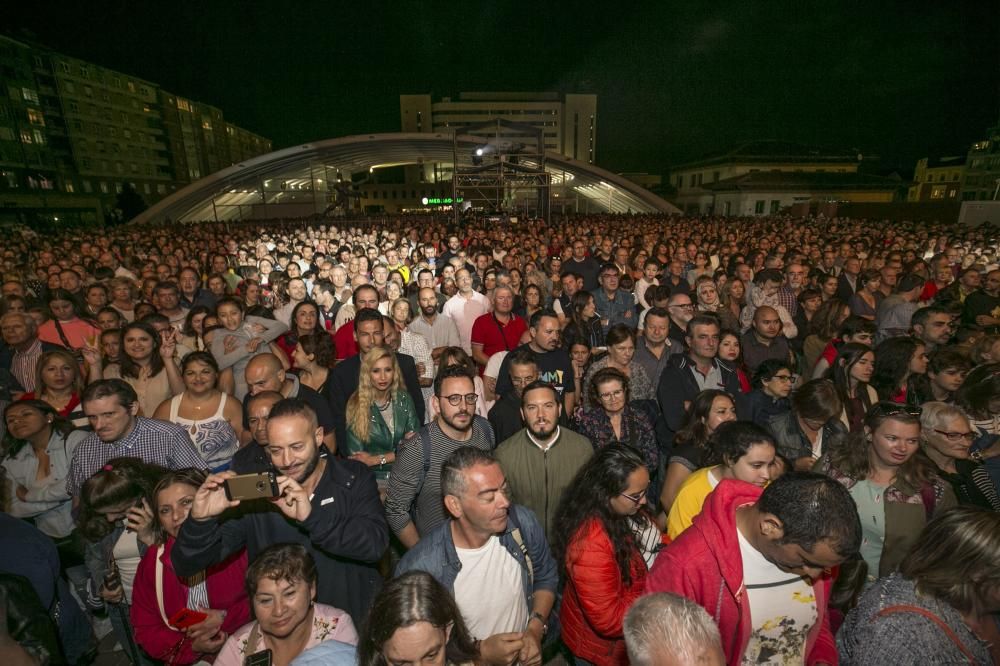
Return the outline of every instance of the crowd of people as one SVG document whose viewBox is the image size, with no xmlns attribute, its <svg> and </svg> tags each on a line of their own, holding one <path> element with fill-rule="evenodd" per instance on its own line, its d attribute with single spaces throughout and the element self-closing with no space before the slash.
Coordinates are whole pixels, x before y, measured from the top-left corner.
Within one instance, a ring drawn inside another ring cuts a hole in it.
<svg viewBox="0 0 1000 666">
<path fill-rule="evenodd" d="M 133 664 L 540 664 L 561 656 L 575 664 L 1000 664 L 1000 231 L 933 224 L 777 216 L 748 218 L 588 215 L 506 224 L 406 216 L 359 220 L 268 220 L 37 234 L 20 226 L 0 230 L 0 403 L 4 469 L 0 539 L 0 599 L 9 627 L 0 648 L 40 663 L 86 664 L 95 657 L 95 636 L 110 633 Z"/>
</svg>

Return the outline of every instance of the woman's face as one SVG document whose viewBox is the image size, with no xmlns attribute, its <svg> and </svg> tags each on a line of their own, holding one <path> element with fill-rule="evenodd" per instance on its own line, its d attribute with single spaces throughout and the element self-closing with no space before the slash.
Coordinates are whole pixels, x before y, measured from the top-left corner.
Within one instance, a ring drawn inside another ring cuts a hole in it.
<svg viewBox="0 0 1000 666">
<path fill-rule="evenodd" d="M 866 289 L 873 294 L 879 290 L 881 285 L 881 277 L 876 277 L 865 284 Z"/>
<path fill-rule="evenodd" d="M 391 357 L 386 356 L 376 361 L 371 370 L 371 379 L 373 387 L 379 392 L 383 392 L 389 389 L 393 382 L 394 376 L 394 369 Z"/>
<path fill-rule="evenodd" d="M 963 460 L 968 459 L 971 445 L 974 440 L 975 434 L 967 420 L 956 416 L 945 421 L 939 428 L 926 430 L 922 434 L 928 446 L 947 458 Z"/>
<path fill-rule="evenodd" d="M 624 388 L 621 381 L 616 380 L 609 380 L 597 386 L 598 394 L 602 406 L 607 413 L 614 414 L 621 412 L 625 408 L 626 401 Z"/>
<path fill-rule="evenodd" d="M 587 300 L 587 302 L 582 311 L 582 315 L 585 320 L 588 320 L 593 317 L 596 313 L 596 305 L 594 300 L 592 297 Z"/>
<path fill-rule="evenodd" d="M 301 270 L 298 264 L 294 262 L 290 262 L 287 266 L 285 272 L 288 277 L 291 278 L 299 277 L 301 274 Z"/>
<path fill-rule="evenodd" d="M 103 307 L 107 304 L 107 294 L 103 289 L 97 288 L 91 288 L 87 291 L 86 298 L 86 302 L 93 310 L 97 310 Z"/>
<path fill-rule="evenodd" d="M 766 393 L 776 398 L 786 398 L 791 392 L 794 380 L 794 376 L 788 368 L 779 368 L 769 380 L 763 380 L 762 386 Z"/>
<path fill-rule="evenodd" d="M 294 365 L 298 368 L 303 368 L 309 365 L 311 361 L 310 355 L 305 352 L 300 344 L 296 344 L 292 354 L 292 358 Z"/>
<path fill-rule="evenodd" d="M 49 302 L 49 307 L 54 318 L 58 320 L 65 321 L 73 319 L 75 315 L 73 303 L 67 300 L 56 299 Z"/>
<path fill-rule="evenodd" d="M 822 293 L 829 298 L 835 295 L 837 291 L 838 281 L 836 277 L 828 276 L 822 282 Z"/>
<path fill-rule="evenodd" d="M 822 303 L 822 298 L 818 296 L 806 299 L 802 302 L 802 306 L 805 311 L 809 313 L 815 313 L 819 308 Z"/>
<path fill-rule="evenodd" d="M 248 304 L 255 304 L 258 302 L 260 295 L 260 286 L 256 284 L 251 284 L 246 286 L 245 293 L 245 299 Z"/>
<path fill-rule="evenodd" d="M 751 446 L 746 453 L 733 463 L 727 465 L 734 478 L 761 487 L 765 486 L 770 480 L 776 453 L 774 446 L 769 443 L 759 443 Z"/>
<path fill-rule="evenodd" d="M 737 279 L 733 279 L 730 283 L 730 293 L 733 299 L 738 302 L 742 302 L 745 295 L 745 286 L 741 280 Z"/>
<path fill-rule="evenodd" d="M 123 337 L 123 344 L 125 353 L 135 361 L 145 361 L 150 359 L 155 351 L 155 344 L 153 339 L 146 331 L 136 328 L 131 328 L 126 331 Z"/>
<path fill-rule="evenodd" d="M 914 352 L 909 364 L 909 373 L 917 375 L 926 373 L 928 364 L 928 357 L 925 345 L 918 345 Z"/>
<path fill-rule="evenodd" d="M 570 350 L 570 354 L 573 363 L 581 367 L 585 366 L 589 360 L 591 355 L 591 351 L 589 346 L 584 344 L 577 343 L 572 345 Z"/>
<path fill-rule="evenodd" d="M 536 288 L 530 288 L 525 291 L 525 302 L 528 306 L 533 307 L 539 307 L 541 300 L 541 296 L 539 290 Z"/>
<path fill-rule="evenodd" d="M 698 288 L 698 298 L 700 302 L 706 305 L 715 305 L 718 301 L 718 294 L 715 285 L 710 282 L 704 282 Z"/>
<path fill-rule="evenodd" d="M 252 600 L 254 613 L 262 632 L 276 639 L 285 639 L 310 618 L 311 603 L 315 593 L 315 585 L 309 585 L 304 580 L 298 579 L 292 581 L 284 580 L 275 580 L 265 576 L 257 581 L 257 588 Z"/>
<path fill-rule="evenodd" d="M 113 299 L 117 302 L 127 302 L 131 300 L 131 290 L 127 285 L 121 284 L 116 284 L 112 289 L 112 293 Z"/>
<path fill-rule="evenodd" d="M 400 288 L 398 284 L 394 281 L 390 281 L 386 287 L 386 294 L 387 298 L 390 302 L 395 300 L 401 297 L 402 293 Z"/>
<path fill-rule="evenodd" d="M 444 628 L 436 627 L 429 622 L 420 621 L 398 629 L 383 643 L 381 652 L 386 663 L 392 666 L 446 666 L 446 646 L 450 636 L 451 626 Z"/>
<path fill-rule="evenodd" d="M 625 489 L 610 501 L 612 511 L 616 514 L 622 516 L 631 516 L 636 514 L 641 506 L 647 503 L 646 495 L 650 481 L 649 474 L 644 465 L 631 472 L 627 478 L 627 484 Z"/>
<path fill-rule="evenodd" d="M 709 434 L 713 433 L 723 422 L 734 421 L 737 419 L 735 407 L 733 402 L 730 398 L 723 396 L 717 396 L 713 400 L 710 410 L 705 420 L 705 425 Z"/>
<path fill-rule="evenodd" d="M 921 429 L 919 423 L 909 423 L 888 417 L 878 427 L 872 435 L 870 454 L 873 463 L 877 461 L 883 466 L 892 467 L 897 467 L 903 464 L 912 457 L 919 447 Z"/>
<path fill-rule="evenodd" d="M 41 376 L 43 384 L 46 388 L 55 391 L 63 391 L 72 386 L 75 375 L 74 366 L 58 356 L 53 356 L 48 359 L 41 370 Z"/>
<path fill-rule="evenodd" d="M 608 349 L 609 355 L 609 360 L 619 367 L 626 367 L 632 362 L 635 352 L 635 343 L 629 338 L 624 339 L 626 340 L 613 345 L 609 345 Z"/>
<path fill-rule="evenodd" d="M 220 324 L 228 330 L 233 331 L 237 330 L 243 324 L 243 314 L 237 306 L 231 303 L 224 303 L 217 308 L 217 314 Z"/>
<path fill-rule="evenodd" d="M 199 313 L 192 316 L 191 322 L 191 326 L 192 330 L 194 330 L 196 334 L 201 335 L 203 331 L 203 324 L 206 317 L 208 313 Z"/>
<path fill-rule="evenodd" d="M 850 369 L 850 379 L 856 382 L 869 383 L 874 371 L 875 356 L 873 352 L 865 352 Z"/>
<path fill-rule="evenodd" d="M 726 361 L 734 361 L 739 357 L 740 351 L 740 343 L 738 337 L 731 335 L 726 335 L 720 339 L 718 353 L 719 358 Z"/>
<path fill-rule="evenodd" d="M 183 372 L 183 380 L 187 391 L 194 393 L 203 393 L 209 391 L 215 387 L 218 375 L 214 369 L 208 364 L 198 361 L 194 361 L 187 364 Z"/>
<path fill-rule="evenodd" d="M 310 305 L 304 305 L 298 308 L 295 318 L 295 323 L 300 335 L 310 333 L 317 327 L 318 317 L 318 312 L 316 308 Z"/>
<path fill-rule="evenodd" d="M 184 483 L 174 483 L 160 491 L 156 497 L 156 510 L 157 518 L 161 527 L 169 536 L 176 538 L 181 524 L 188 518 L 197 488 Z"/>
<path fill-rule="evenodd" d="M 5 419 L 7 430 L 12 436 L 18 439 L 27 439 L 36 435 L 48 427 L 52 421 L 52 417 L 31 406 L 14 403 L 6 412 Z"/>
</svg>

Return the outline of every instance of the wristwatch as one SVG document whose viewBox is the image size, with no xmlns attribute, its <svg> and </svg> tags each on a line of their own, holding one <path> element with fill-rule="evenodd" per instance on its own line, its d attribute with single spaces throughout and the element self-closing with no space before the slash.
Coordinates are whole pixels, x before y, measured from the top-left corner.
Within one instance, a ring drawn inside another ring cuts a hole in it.
<svg viewBox="0 0 1000 666">
<path fill-rule="evenodd" d="M 379 461 L 380 466 L 384 466 L 385 465 L 387 461 L 386 457 L 383 453 L 380 457 L 380 463 Z"/>
<path fill-rule="evenodd" d="M 539 621 L 542 627 L 542 636 L 546 635 L 548 630 L 548 626 L 546 621 L 544 617 L 539 613 L 537 611 L 533 611 L 529 617 L 529 624 L 532 619 L 535 619 Z"/>
</svg>

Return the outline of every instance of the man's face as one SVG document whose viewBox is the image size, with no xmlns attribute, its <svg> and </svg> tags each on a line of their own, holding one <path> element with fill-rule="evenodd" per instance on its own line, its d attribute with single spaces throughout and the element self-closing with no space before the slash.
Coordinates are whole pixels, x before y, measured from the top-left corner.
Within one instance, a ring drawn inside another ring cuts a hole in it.
<svg viewBox="0 0 1000 666">
<path fill-rule="evenodd" d="M 264 391 L 271 391 L 280 392 L 282 388 L 285 379 L 284 372 L 281 368 L 275 370 L 261 364 L 248 365 L 245 371 L 245 377 L 250 395 L 255 395 Z"/>
<path fill-rule="evenodd" d="M 463 269 L 456 272 L 455 276 L 456 284 L 461 292 L 465 293 L 471 290 L 472 286 L 472 277 L 468 270 Z"/>
<path fill-rule="evenodd" d="M 720 329 L 714 325 L 695 325 L 690 335 L 686 336 L 686 339 L 691 352 L 695 356 L 706 359 L 715 357 L 718 351 Z"/>
<path fill-rule="evenodd" d="M 169 265 L 163 264 L 159 264 L 156 268 L 156 274 L 158 281 L 162 282 L 169 281 L 171 274 L 171 270 Z"/>
<path fill-rule="evenodd" d="M 400 334 L 395 325 L 387 321 L 383 320 L 383 337 L 384 345 L 393 350 L 398 351 L 401 341 Z"/>
<path fill-rule="evenodd" d="M 161 289 L 156 291 L 156 298 L 160 310 L 167 311 L 173 311 L 179 306 L 179 298 L 177 292 L 173 289 Z"/>
<path fill-rule="evenodd" d="M 450 236 L 448 242 L 448 246 L 449 250 L 453 253 L 457 252 L 461 246 L 459 239 L 455 236 Z"/>
<path fill-rule="evenodd" d="M 307 296 L 306 286 L 303 280 L 299 279 L 292 279 L 288 285 L 288 293 L 291 299 L 297 301 L 303 301 Z"/>
<path fill-rule="evenodd" d="M 583 260 L 586 255 L 586 248 L 585 244 L 581 240 L 573 243 L 573 257 L 577 260 Z"/>
<path fill-rule="evenodd" d="M 781 322 L 777 313 L 773 308 L 765 307 L 759 307 L 755 313 L 753 324 L 755 332 L 760 336 L 767 339 L 775 339 L 781 331 Z"/>
<path fill-rule="evenodd" d="M 381 320 L 370 320 L 359 323 L 355 331 L 355 336 L 360 354 L 365 354 L 373 348 L 377 346 L 381 346 L 384 342 L 384 328 Z"/>
<path fill-rule="evenodd" d="M 255 442 L 260 445 L 267 446 L 269 442 L 267 431 L 267 425 L 270 412 L 277 400 L 263 398 L 252 403 L 248 409 L 248 421 L 250 432 Z"/>
<path fill-rule="evenodd" d="M 561 282 L 563 287 L 563 291 L 566 296 L 571 297 L 578 291 L 578 283 L 575 277 L 571 275 L 567 275 L 561 278 Z"/>
<path fill-rule="evenodd" d="M 74 293 L 80 289 L 80 278 L 74 271 L 65 271 L 60 274 L 60 287 Z"/>
<path fill-rule="evenodd" d="M 786 271 L 786 275 L 788 286 L 793 289 L 799 289 L 801 288 L 806 276 L 806 270 L 801 264 L 792 264 L 787 267 Z"/>
<path fill-rule="evenodd" d="M 976 271 L 969 271 L 963 275 L 960 281 L 967 292 L 979 288 L 981 281 L 981 275 Z"/>
<path fill-rule="evenodd" d="M 418 275 L 417 282 L 419 288 L 424 289 L 433 289 L 434 283 L 434 278 L 432 273 L 428 271 L 429 272 L 422 272 Z"/>
<path fill-rule="evenodd" d="M 555 391 L 548 388 L 536 388 L 523 395 L 521 414 L 528 432 L 537 439 L 546 440 L 555 432 L 561 412 L 561 404 Z"/>
<path fill-rule="evenodd" d="M 179 280 L 179 286 L 182 291 L 187 294 L 192 294 L 198 289 L 198 278 L 196 272 L 192 270 L 184 270 L 180 273 Z"/>
<path fill-rule="evenodd" d="M 527 364 L 510 364 L 509 371 L 512 386 L 517 396 L 521 397 L 524 387 L 539 379 L 539 374 L 537 366 L 533 363 Z"/>
<path fill-rule="evenodd" d="M 19 282 L 10 281 L 3 284 L 2 289 L 2 296 L 7 299 L 11 296 L 15 296 L 25 297 L 24 285 Z"/>
<path fill-rule="evenodd" d="M 685 294 L 679 294 L 669 299 L 668 310 L 671 317 L 683 327 L 693 318 L 694 314 L 693 304 L 689 296 Z"/>
<path fill-rule="evenodd" d="M 137 401 L 129 408 L 122 406 L 117 396 L 112 396 L 91 400 L 83 404 L 83 410 L 93 430 L 103 442 L 113 442 L 119 440 L 130 431 L 139 407 Z"/>
<path fill-rule="evenodd" d="M 646 315 L 644 326 L 644 331 L 643 335 L 647 341 L 655 346 L 657 346 L 665 342 L 669 331 L 669 321 L 666 317 L 654 316 Z"/>
<path fill-rule="evenodd" d="M 844 266 L 845 272 L 852 274 L 859 274 L 861 269 L 860 262 L 857 258 L 851 258 L 846 260 Z"/>
<path fill-rule="evenodd" d="M 807 577 L 812 580 L 821 577 L 825 571 L 841 564 L 846 558 L 838 554 L 831 546 L 829 540 L 818 541 L 811 550 L 806 550 L 797 544 L 786 543 L 782 544 L 778 543 L 783 535 L 783 530 L 767 524 L 768 519 L 776 521 L 775 517 L 765 514 L 761 519 L 761 530 L 765 537 L 761 541 L 762 547 L 760 551 L 764 558 L 782 570 L 788 573 Z"/>
<path fill-rule="evenodd" d="M 436 314 L 437 310 L 437 300 L 436 295 L 432 289 L 424 288 L 419 292 L 418 303 L 422 313 L 425 317 L 430 318 Z"/>
<path fill-rule="evenodd" d="M 559 346 L 560 332 L 558 319 L 553 317 L 541 317 L 538 322 L 537 326 L 530 329 L 533 343 L 539 348 L 544 351 L 553 351 Z"/>
<path fill-rule="evenodd" d="M 212 272 L 225 274 L 227 271 L 227 266 L 225 258 L 220 256 L 217 256 L 212 259 L 211 265 L 212 267 Z"/>
<path fill-rule="evenodd" d="M 952 317 L 944 312 L 930 315 L 921 330 L 917 331 L 920 338 L 926 342 L 933 345 L 945 345 L 951 337 L 953 331 L 952 322 Z"/>
<path fill-rule="evenodd" d="M 21 345 L 28 341 L 31 337 L 29 333 L 29 329 L 22 317 L 10 317 L 0 327 L 0 333 L 7 345 L 13 347 Z"/>
<path fill-rule="evenodd" d="M 605 290 L 609 292 L 614 292 L 617 290 L 619 283 L 619 275 L 617 270 L 607 270 L 601 274 L 601 283 Z"/>
<path fill-rule="evenodd" d="M 291 478 L 300 484 L 304 483 L 317 468 L 320 458 L 320 446 L 323 436 L 323 427 L 313 428 L 309 419 L 301 415 L 291 415 L 267 420 L 267 435 L 268 441 L 267 450 L 272 463 L 281 475 Z"/>
<path fill-rule="evenodd" d="M 467 432 L 472 428 L 473 422 L 472 415 L 475 409 L 475 387 L 472 380 L 467 377 L 449 377 L 442 382 L 440 395 L 432 398 L 438 402 L 439 414 L 444 423 L 454 430 L 460 432 Z M 472 395 L 474 400 L 471 404 L 465 399 Z M 458 404 L 451 404 L 454 399 Z"/>
<path fill-rule="evenodd" d="M 461 497 L 447 496 L 446 501 L 453 514 L 457 512 L 458 519 L 474 532 L 484 535 L 491 535 L 503 532 L 507 526 L 509 508 L 511 504 L 510 491 L 500 465 L 496 463 L 475 465 L 464 471 L 465 489 Z"/>
<path fill-rule="evenodd" d="M 494 313 L 506 316 L 513 310 L 513 295 L 508 289 L 501 289 L 494 292 Z"/>
<path fill-rule="evenodd" d="M 354 302 L 356 310 L 367 309 L 377 309 L 378 305 L 378 292 L 372 288 L 365 288 L 355 292 Z"/>
<path fill-rule="evenodd" d="M 991 271 L 986 278 L 985 290 L 991 294 L 995 294 L 1000 291 L 1000 271 Z"/>
</svg>

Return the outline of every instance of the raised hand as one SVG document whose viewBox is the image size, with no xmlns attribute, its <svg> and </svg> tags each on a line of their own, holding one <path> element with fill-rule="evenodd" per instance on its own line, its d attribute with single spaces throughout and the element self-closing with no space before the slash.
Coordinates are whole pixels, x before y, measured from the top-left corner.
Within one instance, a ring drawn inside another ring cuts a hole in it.
<svg viewBox="0 0 1000 666">
<path fill-rule="evenodd" d="M 219 515 L 229 508 L 240 505 L 240 500 L 229 500 L 226 496 L 224 485 L 226 480 L 238 476 L 234 471 L 228 470 L 223 472 L 209 475 L 196 492 L 194 501 L 191 508 L 190 517 L 197 520 L 212 517 Z"/>
<path fill-rule="evenodd" d="M 277 481 L 280 496 L 271 500 L 287 518 L 301 522 L 305 520 L 310 514 L 312 510 L 308 492 L 297 482 L 290 477 L 278 476 Z"/>
</svg>

